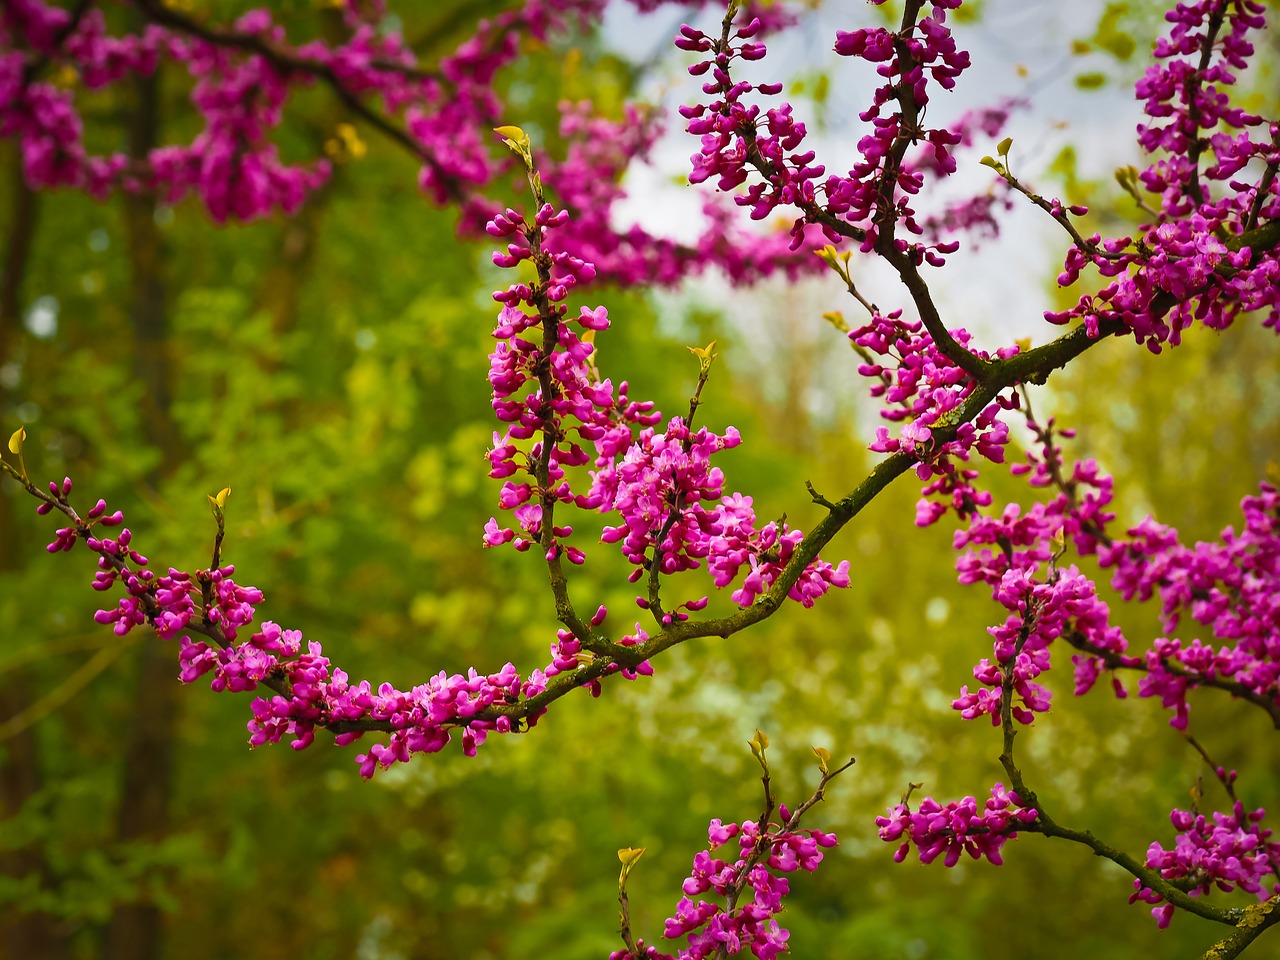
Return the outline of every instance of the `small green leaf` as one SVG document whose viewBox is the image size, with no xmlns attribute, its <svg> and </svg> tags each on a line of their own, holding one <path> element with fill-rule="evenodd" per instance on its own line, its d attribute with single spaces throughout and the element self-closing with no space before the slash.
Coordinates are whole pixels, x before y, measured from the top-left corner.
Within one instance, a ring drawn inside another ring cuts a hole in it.
<svg viewBox="0 0 1280 960">
<path fill-rule="evenodd" d="M 708 362 L 714 358 L 713 350 L 717 342 L 714 338 L 705 348 L 691 347 L 686 348 L 692 353 L 701 360 Z"/>
<path fill-rule="evenodd" d="M 512 151 L 524 159 L 527 163 L 531 158 L 529 137 L 522 128 L 512 125 L 506 125 L 494 128 L 494 132 L 503 138 L 502 142 Z"/>
<path fill-rule="evenodd" d="M 686 348 L 698 359 L 700 368 L 700 374 L 705 376 L 708 372 L 712 363 L 716 357 L 714 351 L 717 341 L 713 339 L 705 348 L 691 347 Z"/>
<path fill-rule="evenodd" d="M 812 751 L 818 759 L 820 769 L 823 774 L 827 774 L 829 770 L 828 764 L 831 758 L 831 754 L 828 749 L 821 747 L 813 746 Z"/>
<path fill-rule="evenodd" d="M 623 848 L 616 851 L 622 866 L 619 877 L 619 894 L 623 893 L 630 871 L 643 855 L 647 848 Z"/>
<path fill-rule="evenodd" d="M 1106 85 L 1107 81 L 1107 76 L 1100 72 L 1088 72 L 1077 75 L 1074 82 L 1078 88 L 1086 90 L 1098 89 Z"/>
<path fill-rule="evenodd" d="M 1007 157 L 1013 141 L 1012 137 L 1006 137 L 997 144 L 997 148 L 998 154 L 1002 157 Z"/>
<path fill-rule="evenodd" d="M 24 426 L 20 428 L 12 434 L 8 442 L 8 448 L 12 454 L 21 456 L 22 452 L 22 445 L 25 439 L 26 435 Z"/>
<path fill-rule="evenodd" d="M 231 492 L 231 487 L 226 487 L 217 494 L 208 496 L 208 498 L 214 518 L 221 531 L 224 521 L 224 510 L 227 500 Z"/>
<path fill-rule="evenodd" d="M 997 172 L 1003 174 L 1004 168 L 1001 163 L 990 156 L 983 156 L 979 162 L 980 164 L 991 168 Z"/>
<path fill-rule="evenodd" d="M 755 732 L 755 737 L 748 742 L 753 755 L 767 774 L 768 768 L 764 754 L 769 744 L 769 740 L 766 734 L 765 734 L 757 728 Z"/>
</svg>

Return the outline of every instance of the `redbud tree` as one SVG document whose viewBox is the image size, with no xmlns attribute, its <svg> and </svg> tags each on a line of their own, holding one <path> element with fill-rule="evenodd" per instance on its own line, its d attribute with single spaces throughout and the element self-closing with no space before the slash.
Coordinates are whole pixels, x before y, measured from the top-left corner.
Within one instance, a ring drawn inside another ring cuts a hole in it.
<svg viewBox="0 0 1280 960">
<path fill-rule="evenodd" d="M 29 187 L 197 201 L 217 223 L 242 223 L 303 210 L 365 133 L 387 138 L 415 158 L 423 201 L 455 208 L 461 235 L 486 238 L 509 281 L 493 293 L 489 378 L 494 432 L 485 457 L 496 505 L 475 546 L 514 553 L 545 572 L 545 603 L 560 623 L 543 662 L 480 662 L 463 674 L 429 670 L 406 688 L 351 676 L 239 576 L 223 545 L 230 489 L 209 496 L 214 540 L 207 565 L 185 570 L 150 556 L 111 503 L 41 476 L 21 425 L 10 434 L 4 469 L 55 523 L 47 551 L 93 555 L 98 624 L 120 636 L 148 630 L 174 652 L 179 680 L 246 697 L 249 743 L 348 748 L 362 778 L 449 748 L 474 757 L 490 736 L 528 734 L 565 697 L 607 698 L 617 684 L 644 684 L 674 647 L 738 634 L 776 615 L 797 617 L 860 574 L 841 537 L 891 483 L 919 487 L 914 525 L 953 527 L 957 582 L 987 590 L 992 600 L 989 650 L 950 694 L 958 719 L 992 725 L 1004 776 L 959 799 L 918 796 L 915 783 L 875 823 L 888 856 L 953 867 L 965 857 L 1000 865 L 1018 835 L 1035 835 L 1109 859 L 1132 878 L 1127 894 L 1165 928 L 1183 911 L 1222 925 L 1205 957 L 1236 957 L 1280 920 L 1280 853 L 1265 806 L 1189 732 L 1191 691 L 1209 691 L 1280 725 L 1280 492 L 1265 482 L 1241 501 L 1239 522 L 1213 542 L 1189 543 L 1157 519 L 1117 525 L 1115 483 L 1099 462 L 1072 454 L 1073 431 L 1032 408 L 1037 388 L 1106 339 L 1159 354 L 1177 349 L 1189 327 L 1276 326 L 1280 304 L 1280 124 L 1242 108 L 1232 92 L 1250 66 L 1266 12 L 1253 0 L 1204 0 L 1171 8 L 1135 92 L 1145 112 L 1135 146 L 1147 160 L 1118 177 L 1146 219 L 1130 236 L 1104 236 L 1081 227 L 1088 210 L 1041 193 L 1017 174 L 1017 148 L 1001 135 L 1009 104 L 955 117 L 945 102 L 971 65 L 951 30 L 961 0 L 904 0 L 890 24 L 864 8 L 830 39 L 836 56 L 866 61 L 879 79 L 848 126 L 859 135 L 834 156 L 814 146 L 801 111 L 783 98 L 784 78 L 766 79 L 770 40 L 804 15 L 780 5 L 699 8 L 673 40 L 702 92 L 678 111 L 692 151 L 687 181 L 707 194 L 706 223 L 694 245 L 615 223 L 622 173 L 655 145 L 661 118 L 637 105 L 612 122 L 582 103 L 562 108 L 563 153 L 545 152 L 503 100 L 497 79 L 532 43 L 591 28 L 603 14 L 600 0 L 531 0 L 478 21 L 468 39 L 436 62 L 422 61 L 382 2 L 340 3 L 327 30 L 304 37 L 266 7 L 223 22 L 178 4 L 12 1 L 0 17 L 0 135 L 17 142 Z M 849 490 L 802 492 L 825 513 L 808 531 L 757 515 L 752 496 L 719 464 L 750 436 L 698 416 L 715 379 L 716 344 L 693 348 L 699 376 L 687 407 L 668 413 L 600 371 L 596 347 L 610 336 L 609 289 L 669 286 L 710 269 L 743 286 L 769 276 L 825 275 L 856 321 L 841 321 L 883 422 L 864 441 L 879 463 Z M 769 769 L 768 737 L 759 731 L 749 744 L 762 773 L 762 809 L 756 819 L 715 818 L 660 931 L 633 925 L 627 884 L 644 850 L 620 849 L 618 958 L 775 957 L 790 947 L 782 909 L 795 871 L 817 871 L 838 838 L 812 822 L 831 782 L 854 766 L 836 744 L 814 746 L 818 782 L 782 801 Z M 1154 698 L 1205 761 L 1214 784 L 1154 837 L 1102 837 L 1066 822 L 1019 767 L 1018 734 L 1051 722 L 1052 696 L 1040 680 L 1055 665 L 1072 675 L 1075 695 Z M 961 245 L 1017 204 L 1036 208 L 1060 233 L 1063 266 L 1057 282 L 1076 302 L 1045 314 L 1045 342 L 987 343 L 949 321 L 932 283 Z M 83 113 L 88 95 L 163 69 L 187 76 L 198 127 L 189 139 L 103 152 L 88 143 Z M 274 136 L 300 96 L 330 97 L 348 117 L 314 155 L 285 160 Z M 579 568 L 612 551 L 624 558 L 635 608 L 611 609 L 580 587 Z M 1096 569 L 1125 603 L 1159 605 L 1163 636 L 1126 636 L 1098 591 Z M 860 263 L 875 259 L 901 281 L 884 307 L 859 290 Z M 945 188 L 962 163 L 988 167 L 991 183 L 967 201 Z M 989 479 L 1003 470 L 1027 485 L 1022 502 L 998 502 Z M 575 531 L 599 513 L 605 524 L 599 538 Z M 727 595 L 732 612 L 713 614 L 715 591 Z M 761 234 L 749 220 L 786 224 Z"/>
</svg>

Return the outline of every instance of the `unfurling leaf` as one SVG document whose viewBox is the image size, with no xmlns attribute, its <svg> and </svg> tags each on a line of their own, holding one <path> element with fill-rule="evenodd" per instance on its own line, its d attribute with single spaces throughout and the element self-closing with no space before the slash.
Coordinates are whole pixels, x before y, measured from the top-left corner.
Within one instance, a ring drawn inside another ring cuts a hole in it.
<svg viewBox="0 0 1280 960">
<path fill-rule="evenodd" d="M 224 509 L 231 492 L 231 487 L 226 487 L 217 494 L 208 496 L 213 515 L 220 529 L 224 522 Z"/>
<path fill-rule="evenodd" d="M 616 851 L 622 866 L 619 878 L 619 894 L 623 893 L 630 871 L 643 855 L 647 848 L 623 848 Z"/>
<path fill-rule="evenodd" d="M 828 764 L 831 757 L 830 751 L 826 748 L 814 746 L 812 748 L 813 752 L 818 759 L 821 772 L 825 775 L 830 772 Z"/>
<path fill-rule="evenodd" d="M 997 144 L 997 148 L 998 154 L 1002 157 L 1007 157 L 1013 141 L 1012 137 L 1006 137 Z"/>
<path fill-rule="evenodd" d="M 22 451 L 23 442 L 26 436 L 25 427 L 20 427 L 9 437 L 8 446 L 10 452 L 17 456 L 18 466 L 16 470 L 7 462 L 3 462 L 3 469 L 19 479 L 24 483 L 28 482 L 28 478 Z"/>
<path fill-rule="evenodd" d="M 713 352 L 717 342 L 714 338 L 705 348 L 689 347 L 689 351 L 695 355 L 699 360 L 705 363 L 709 363 L 715 356 Z"/>
<path fill-rule="evenodd" d="M 503 143 L 514 152 L 526 159 L 530 158 L 530 141 L 528 136 L 522 128 L 512 125 L 507 125 L 494 128 L 494 132 L 503 138 Z"/>
<path fill-rule="evenodd" d="M 815 255 L 822 259 L 834 268 L 837 263 L 837 252 L 834 246 L 828 244 L 821 249 L 813 251 Z"/>
<path fill-rule="evenodd" d="M 713 339 L 705 348 L 692 347 L 688 347 L 689 351 L 698 359 L 700 368 L 700 375 L 705 377 L 708 373 L 712 363 L 716 357 L 714 350 L 717 341 Z"/>
<path fill-rule="evenodd" d="M 817 256 L 825 262 L 845 281 L 849 282 L 848 264 L 851 257 L 851 251 L 838 252 L 834 246 L 826 245 L 822 249 L 813 251 Z"/>
<path fill-rule="evenodd" d="M 769 744 L 769 740 L 766 734 L 765 734 L 757 728 L 755 732 L 755 736 L 748 742 L 753 755 L 767 774 L 768 768 L 764 753 Z"/>
</svg>

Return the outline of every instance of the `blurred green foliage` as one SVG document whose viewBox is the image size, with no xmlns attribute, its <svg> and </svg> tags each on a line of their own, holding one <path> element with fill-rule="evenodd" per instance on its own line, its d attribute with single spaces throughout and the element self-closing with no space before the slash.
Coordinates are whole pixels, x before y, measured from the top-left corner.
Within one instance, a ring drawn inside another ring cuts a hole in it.
<svg viewBox="0 0 1280 960">
<path fill-rule="evenodd" d="M 776 790 L 794 803 L 817 781 L 810 744 L 859 759 L 812 816 L 843 839 L 817 876 L 796 877 L 787 916 L 796 955 L 815 958 L 1182 957 L 1217 934 L 1192 916 L 1159 933 L 1143 906 L 1128 906 L 1129 878 L 1082 850 L 1028 836 L 1006 849 L 1006 867 L 894 865 L 871 820 L 916 780 L 937 797 L 979 794 L 1001 777 L 997 731 L 958 720 L 949 704 L 989 646 L 986 628 L 999 614 L 980 589 L 956 587 L 949 530 L 911 527 L 916 490 L 908 479 L 874 502 L 827 553 L 853 559 L 854 584 L 808 612 L 796 608 L 743 635 L 679 647 L 655 663 L 656 677 L 561 701 L 530 736 L 492 738 L 473 761 L 452 750 L 361 783 L 351 749 L 244 749 L 248 699 L 182 687 L 167 741 L 175 762 L 165 830 L 144 840 L 119 839 L 127 730 L 154 702 L 138 652 L 154 638 L 119 639 L 95 625 L 85 554 L 50 559 L 41 549 L 51 527 L 5 482 L 0 608 L 0 674 L 33 722 L 0 743 L 6 778 L 29 766 L 33 789 L 0 825 L 0 850 L 31 867 L 0 877 L 0 912 L 48 917 L 49 957 L 96 958 L 113 914 L 131 903 L 162 909 L 164 958 L 599 958 L 616 947 L 617 848 L 648 847 L 629 884 L 636 933 L 655 939 L 711 816 L 733 821 L 759 814 L 759 784 L 746 742 L 757 726 L 771 734 Z M 537 557 L 480 549 L 480 530 L 497 505 L 483 457 L 493 431 L 485 375 L 498 276 L 483 244 L 458 241 L 449 214 L 428 209 L 417 195 L 412 162 L 371 139 L 368 157 L 339 168 L 333 184 L 297 219 L 217 229 L 192 205 L 156 211 L 167 279 L 167 361 L 182 457 L 165 459 L 141 418 L 128 304 L 131 255 L 119 200 L 100 206 L 74 194 L 44 195 L 22 288 L 23 311 L 56 318 L 56 330 L 27 322 L 0 368 L 4 422 L 28 424 L 27 463 L 41 476 L 74 476 L 82 497 L 121 507 L 152 562 L 189 568 L 206 562 L 212 530 L 205 496 L 231 485 L 225 558 L 268 595 L 263 615 L 302 630 L 354 677 L 408 684 L 437 671 L 541 666 L 556 625 Z M 1195 537 L 1215 537 L 1270 466 L 1279 432 L 1275 337 L 1263 330 L 1195 335 L 1161 359 L 1119 341 L 1095 349 L 1035 400 L 1081 432 L 1069 455 L 1096 455 L 1118 476 L 1123 519 L 1151 511 Z M 807 528 L 819 516 L 802 483 L 829 494 L 846 492 L 867 472 L 867 403 L 846 401 L 849 383 L 826 384 L 832 402 L 816 413 L 803 400 L 814 360 L 785 324 L 826 324 L 783 311 L 765 352 L 719 311 L 602 290 L 615 326 L 598 340 L 601 370 L 672 412 L 682 409 L 698 371 L 683 345 L 722 338 L 702 422 L 741 427 L 746 443 L 724 457 L 730 487 L 755 495 L 758 513 Z M 1166 817 L 1204 771 L 1155 703 L 1098 692 L 1076 701 L 1062 650 L 1050 680 L 1058 705 L 1019 741 L 1026 774 L 1061 821 L 1092 829 L 1135 854 L 1172 834 Z M 552 144 L 558 98 L 626 94 L 629 68 L 588 45 L 531 57 L 510 83 L 527 94 L 527 127 Z M 1207 695 L 1193 700 L 1193 730 L 1224 765 L 1240 767 L 1246 803 L 1273 802 L 1280 785 L 1261 713 Z M 635 610 L 621 559 L 605 548 L 572 581 L 582 607 L 607 603 L 615 628 Z M 1135 643 L 1159 630 L 1152 609 L 1116 613 Z M 991 467 L 996 495 L 1025 502 L 1025 489 Z M 334 119 L 318 99 L 311 137 Z M 35 719 L 78 676 L 74 696 Z M 171 90 L 166 107 L 181 125 L 181 94 Z"/>
</svg>

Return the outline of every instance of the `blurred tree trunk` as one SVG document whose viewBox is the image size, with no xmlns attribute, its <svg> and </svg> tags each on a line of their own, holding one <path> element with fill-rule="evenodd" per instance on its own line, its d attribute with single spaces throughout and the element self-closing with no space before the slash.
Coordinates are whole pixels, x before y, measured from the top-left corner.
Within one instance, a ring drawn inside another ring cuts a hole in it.
<svg viewBox="0 0 1280 960">
<path fill-rule="evenodd" d="M 28 187 L 23 176 L 21 151 L 14 145 L 7 160 L 12 206 L 6 225 L 6 244 L 0 281 L 0 368 L 16 360 L 18 335 L 22 314 L 21 290 L 38 221 L 40 195 Z M 0 745 L 0 820 L 14 817 L 44 784 L 33 727 L 25 726 Z M 60 960 L 67 956 L 66 942 L 57 935 L 55 919 L 46 913 L 0 913 L 0 956 L 17 960 Z M 19 542 L 13 498 L 0 495 L 0 576 L 18 570 L 29 553 Z M 23 713 L 32 703 L 30 684 L 13 671 L 0 676 L 0 722 Z M 0 854 L 0 874 L 15 878 L 48 873 L 40 850 L 33 846 Z M 10 390 L 0 383 L 0 403 L 7 408 Z M 47 886 L 51 879 L 44 875 L 41 886 Z"/>
<path fill-rule="evenodd" d="M 135 646 L 134 709 L 125 747 L 119 805 L 116 820 L 116 840 L 121 844 L 163 840 L 170 827 L 169 807 L 180 700 L 172 649 L 152 638 Z M 130 267 L 129 314 L 134 336 L 133 372 L 144 388 L 141 402 L 147 441 L 161 453 L 160 464 L 148 479 L 154 487 L 182 460 L 182 442 L 172 412 L 171 349 L 165 286 L 165 254 L 156 221 L 156 199 L 152 194 L 124 195 L 124 223 Z M 109 920 L 103 940 L 103 960 L 154 960 L 160 956 L 162 918 L 159 908 L 149 902 L 121 905 Z M 129 126 L 130 154 L 143 158 L 158 142 L 159 114 L 159 76 L 155 75 L 135 82 L 136 104 Z"/>
</svg>

